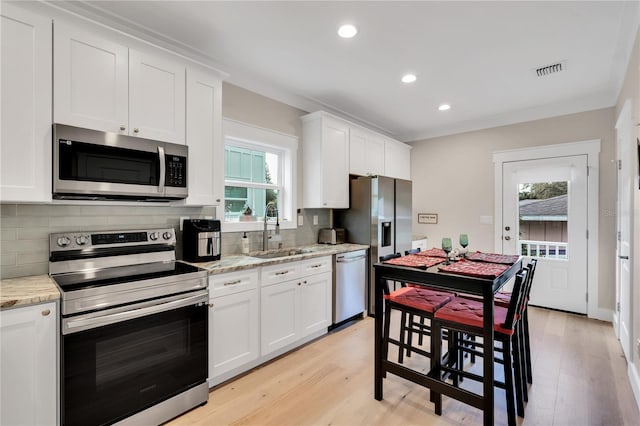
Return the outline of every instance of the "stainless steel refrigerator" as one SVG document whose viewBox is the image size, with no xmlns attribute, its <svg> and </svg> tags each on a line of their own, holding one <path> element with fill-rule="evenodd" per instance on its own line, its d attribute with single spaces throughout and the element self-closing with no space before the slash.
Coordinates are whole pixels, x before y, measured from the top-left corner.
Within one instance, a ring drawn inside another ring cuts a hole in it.
<svg viewBox="0 0 640 426">
<path fill-rule="evenodd" d="M 411 181 L 378 176 L 380 177 L 358 177 L 350 181 L 350 208 L 346 210 L 334 210 L 334 221 L 337 226 L 346 230 L 346 241 L 353 243 L 366 244 L 370 246 L 367 271 L 368 293 L 367 307 L 370 315 L 375 315 L 374 308 L 374 281 L 373 264 L 379 262 L 379 257 L 393 253 L 403 253 L 411 248 L 412 185 Z"/>
</svg>

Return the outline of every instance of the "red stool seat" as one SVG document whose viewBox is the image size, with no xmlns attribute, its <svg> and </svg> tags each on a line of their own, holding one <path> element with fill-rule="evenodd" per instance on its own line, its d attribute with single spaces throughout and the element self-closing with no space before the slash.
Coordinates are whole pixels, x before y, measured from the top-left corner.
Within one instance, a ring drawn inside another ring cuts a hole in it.
<svg viewBox="0 0 640 426">
<path fill-rule="evenodd" d="M 448 292 L 416 287 L 403 287 L 394 292 L 389 295 L 389 300 L 394 303 L 410 307 L 427 312 L 433 313 L 453 299 L 453 295 Z"/>
<path fill-rule="evenodd" d="M 444 306 L 437 310 L 434 315 L 435 318 L 467 325 L 472 327 L 476 327 L 480 329 L 483 327 L 483 306 L 482 302 L 460 297 L 456 297 Z M 507 315 L 508 309 L 498 305 L 494 306 L 494 330 L 505 335 L 513 335 L 515 331 L 511 328 L 507 328 L 503 327 Z"/>
</svg>

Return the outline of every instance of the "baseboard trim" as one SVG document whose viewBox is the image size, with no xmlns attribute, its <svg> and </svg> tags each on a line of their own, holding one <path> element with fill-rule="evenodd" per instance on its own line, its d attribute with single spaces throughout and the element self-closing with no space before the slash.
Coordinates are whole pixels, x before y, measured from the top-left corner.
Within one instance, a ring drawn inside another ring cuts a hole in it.
<svg viewBox="0 0 640 426">
<path fill-rule="evenodd" d="M 635 399 L 637 405 L 640 410 L 640 376 L 637 369 L 634 364 L 629 362 L 628 365 L 628 373 L 629 379 Z"/>
<path fill-rule="evenodd" d="M 612 322 L 614 313 L 613 310 L 607 309 L 598 308 L 593 312 L 588 312 L 587 316 L 591 319 L 594 319 L 608 322 Z"/>
</svg>

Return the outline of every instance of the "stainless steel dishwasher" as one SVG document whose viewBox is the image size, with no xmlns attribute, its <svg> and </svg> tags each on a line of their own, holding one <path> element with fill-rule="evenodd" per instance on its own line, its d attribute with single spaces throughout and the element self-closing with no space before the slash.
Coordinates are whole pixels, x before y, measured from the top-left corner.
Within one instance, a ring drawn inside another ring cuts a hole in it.
<svg viewBox="0 0 640 426">
<path fill-rule="evenodd" d="M 358 250 L 341 254 L 335 255 L 335 264 L 334 271 L 335 275 L 333 297 L 333 324 L 339 323 L 345 320 L 361 314 L 365 311 L 366 301 L 366 276 L 367 254 L 367 250 Z"/>
</svg>

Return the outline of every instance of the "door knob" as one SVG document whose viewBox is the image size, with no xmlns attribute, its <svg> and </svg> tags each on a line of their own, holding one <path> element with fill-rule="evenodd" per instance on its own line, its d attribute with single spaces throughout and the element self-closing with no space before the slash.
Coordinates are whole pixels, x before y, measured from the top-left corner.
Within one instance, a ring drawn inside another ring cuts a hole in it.
<svg viewBox="0 0 640 426">
<path fill-rule="evenodd" d="M 511 229 L 510 226 L 506 226 L 504 229 L 507 231 L 509 231 Z"/>
<path fill-rule="evenodd" d="M 504 236 L 504 239 L 508 241 L 511 239 L 510 236 Z"/>
</svg>

